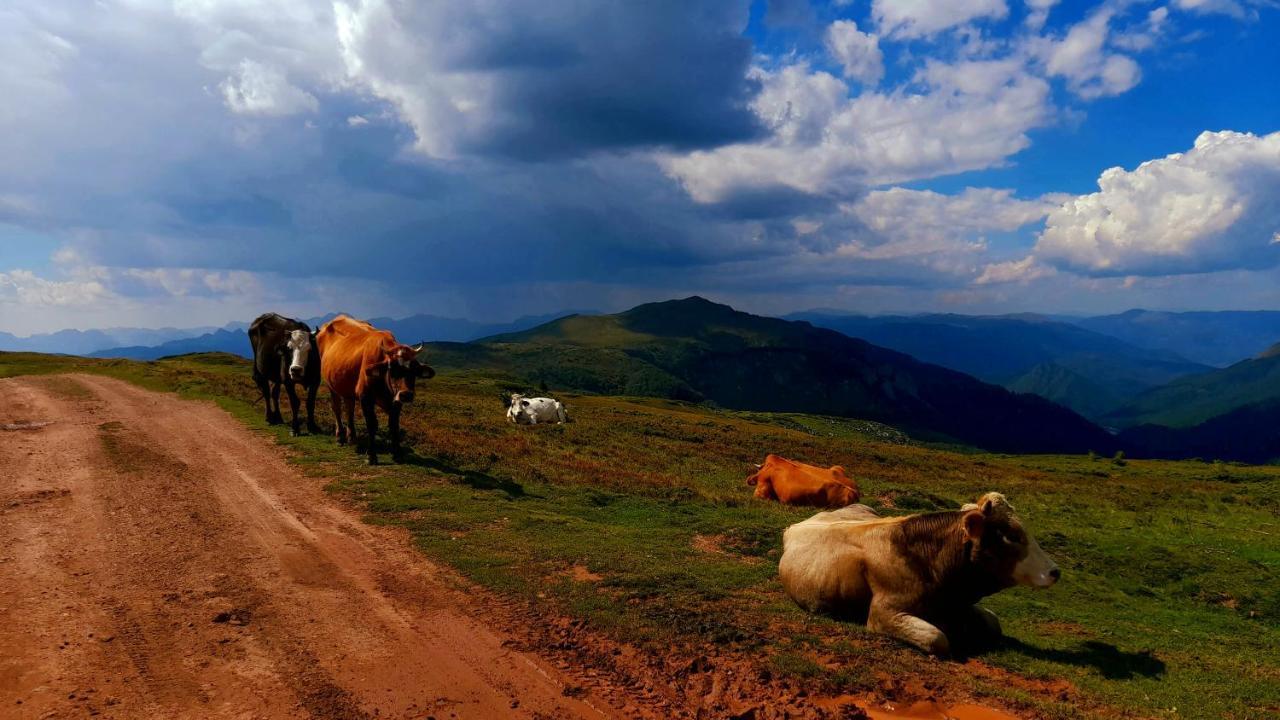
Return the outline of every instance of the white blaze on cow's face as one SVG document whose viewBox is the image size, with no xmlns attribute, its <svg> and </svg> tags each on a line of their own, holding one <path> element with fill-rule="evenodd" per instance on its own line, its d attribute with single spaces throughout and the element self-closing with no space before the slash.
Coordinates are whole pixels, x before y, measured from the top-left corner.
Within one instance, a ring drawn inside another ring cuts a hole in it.
<svg viewBox="0 0 1280 720">
<path fill-rule="evenodd" d="M 1015 566 L 1013 572 L 1013 579 L 1017 584 L 1033 587 L 1046 588 L 1056 583 L 1060 576 L 1060 571 L 1057 565 L 1030 534 L 1025 534 L 1026 554 Z"/>
<path fill-rule="evenodd" d="M 304 375 L 311 347 L 310 334 L 303 330 L 292 330 L 287 345 L 290 352 L 289 374 L 295 380 L 301 380 Z"/>
</svg>

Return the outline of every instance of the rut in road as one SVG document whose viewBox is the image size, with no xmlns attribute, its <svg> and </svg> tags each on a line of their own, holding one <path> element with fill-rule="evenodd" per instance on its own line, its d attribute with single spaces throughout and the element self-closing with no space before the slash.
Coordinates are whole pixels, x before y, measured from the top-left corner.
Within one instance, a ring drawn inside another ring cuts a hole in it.
<svg viewBox="0 0 1280 720">
<path fill-rule="evenodd" d="M 537 657 L 505 648 L 504 637 L 475 615 L 446 573 L 415 552 L 393 531 L 364 525 L 322 493 L 317 479 L 300 476 L 282 457 L 282 451 L 211 404 L 180 400 L 102 376 L 0 379 L 0 425 L 15 427 L 0 434 L 0 617 L 11 619 L 0 624 L 0 717 L 101 717 L 128 718 L 285 717 L 588 718 L 648 716 L 637 706 L 612 707 L 591 694 L 566 693 L 569 681 Z"/>
</svg>

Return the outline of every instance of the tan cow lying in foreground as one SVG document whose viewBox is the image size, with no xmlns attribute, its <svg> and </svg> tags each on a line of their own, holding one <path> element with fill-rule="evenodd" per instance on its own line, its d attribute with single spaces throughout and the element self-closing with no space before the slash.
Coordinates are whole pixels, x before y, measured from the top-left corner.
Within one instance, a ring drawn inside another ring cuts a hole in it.
<svg viewBox="0 0 1280 720">
<path fill-rule="evenodd" d="M 856 502 L 860 496 L 856 483 L 848 478 L 843 467 L 837 466 L 822 468 L 790 460 L 770 453 L 757 472 L 747 478 L 747 484 L 755 486 L 754 496 L 760 499 L 780 501 L 785 504 L 834 508 L 846 506 Z"/>
<path fill-rule="evenodd" d="M 863 504 L 821 513 L 786 529 L 779 576 L 788 595 L 807 611 L 865 617 L 868 629 L 897 637 L 929 653 L 949 655 L 952 643 L 938 625 L 950 628 L 979 627 L 999 635 L 999 621 L 993 613 L 976 605 L 980 599 L 1016 584 L 1047 588 L 1057 581 L 1061 571 L 1022 526 L 1005 496 L 993 492 L 959 510 L 883 519 Z"/>
</svg>

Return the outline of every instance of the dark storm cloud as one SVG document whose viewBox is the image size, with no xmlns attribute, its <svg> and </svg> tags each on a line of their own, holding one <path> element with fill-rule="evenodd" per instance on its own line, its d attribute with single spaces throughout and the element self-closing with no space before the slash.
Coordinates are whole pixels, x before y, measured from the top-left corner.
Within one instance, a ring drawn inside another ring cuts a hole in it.
<svg viewBox="0 0 1280 720">
<path fill-rule="evenodd" d="M 394 13 L 353 12 L 347 24 L 354 29 L 347 49 L 360 60 L 359 75 L 380 93 L 397 100 L 430 148 L 449 148 L 456 152 L 532 160 L 581 156 L 595 151 L 661 147 L 680 150 L 711 147 L 755 137 L 763 132 L 748 104 L 759 88 L 747 75 L 752 56 L 752 42 L 742 35 L 747 19 L 747 2 L 666 0 L 655 2 L 574 3 L 567 5 L 522 2 L 446 3 L 397 6 Z"/>
</svg>

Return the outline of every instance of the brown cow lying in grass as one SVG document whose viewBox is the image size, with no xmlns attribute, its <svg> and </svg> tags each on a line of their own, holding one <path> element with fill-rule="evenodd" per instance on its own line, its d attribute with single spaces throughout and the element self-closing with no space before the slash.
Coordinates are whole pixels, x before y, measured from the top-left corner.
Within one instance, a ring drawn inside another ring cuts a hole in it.
<svg viewBox="0 0 1280 720">
<path fill-rule="evenodd" d="M 747 484 L 755 486 L 754 496 L 759 499 L 777 500 L 785 504 L 834 508 L 847 506 L 858 501 L 860 496 L 856 483 L 848 478 L 843 467 L 820 468 L 770 454 L 757 472 L 746 479 Z"/>
<path fill-rule="evenodd" d="M 952 644 L 939 626 L 957 629 L 979 628 L 999 636 L 1000 625 L 994 613 L 975 605 L 980 599 L 1017 584 L 1045 588 L 1057 582 L 1061 571 L 1023 527 L 1004 495 L 992 492 L 959 510 L 883 519 L 863 504 L 821 513 L 786 529 L 779 576 L 788 595 L 807 611 L 866 618 L 868 629 L 897 637 L 929 653 L 949 655 Z"/>
</svg>

